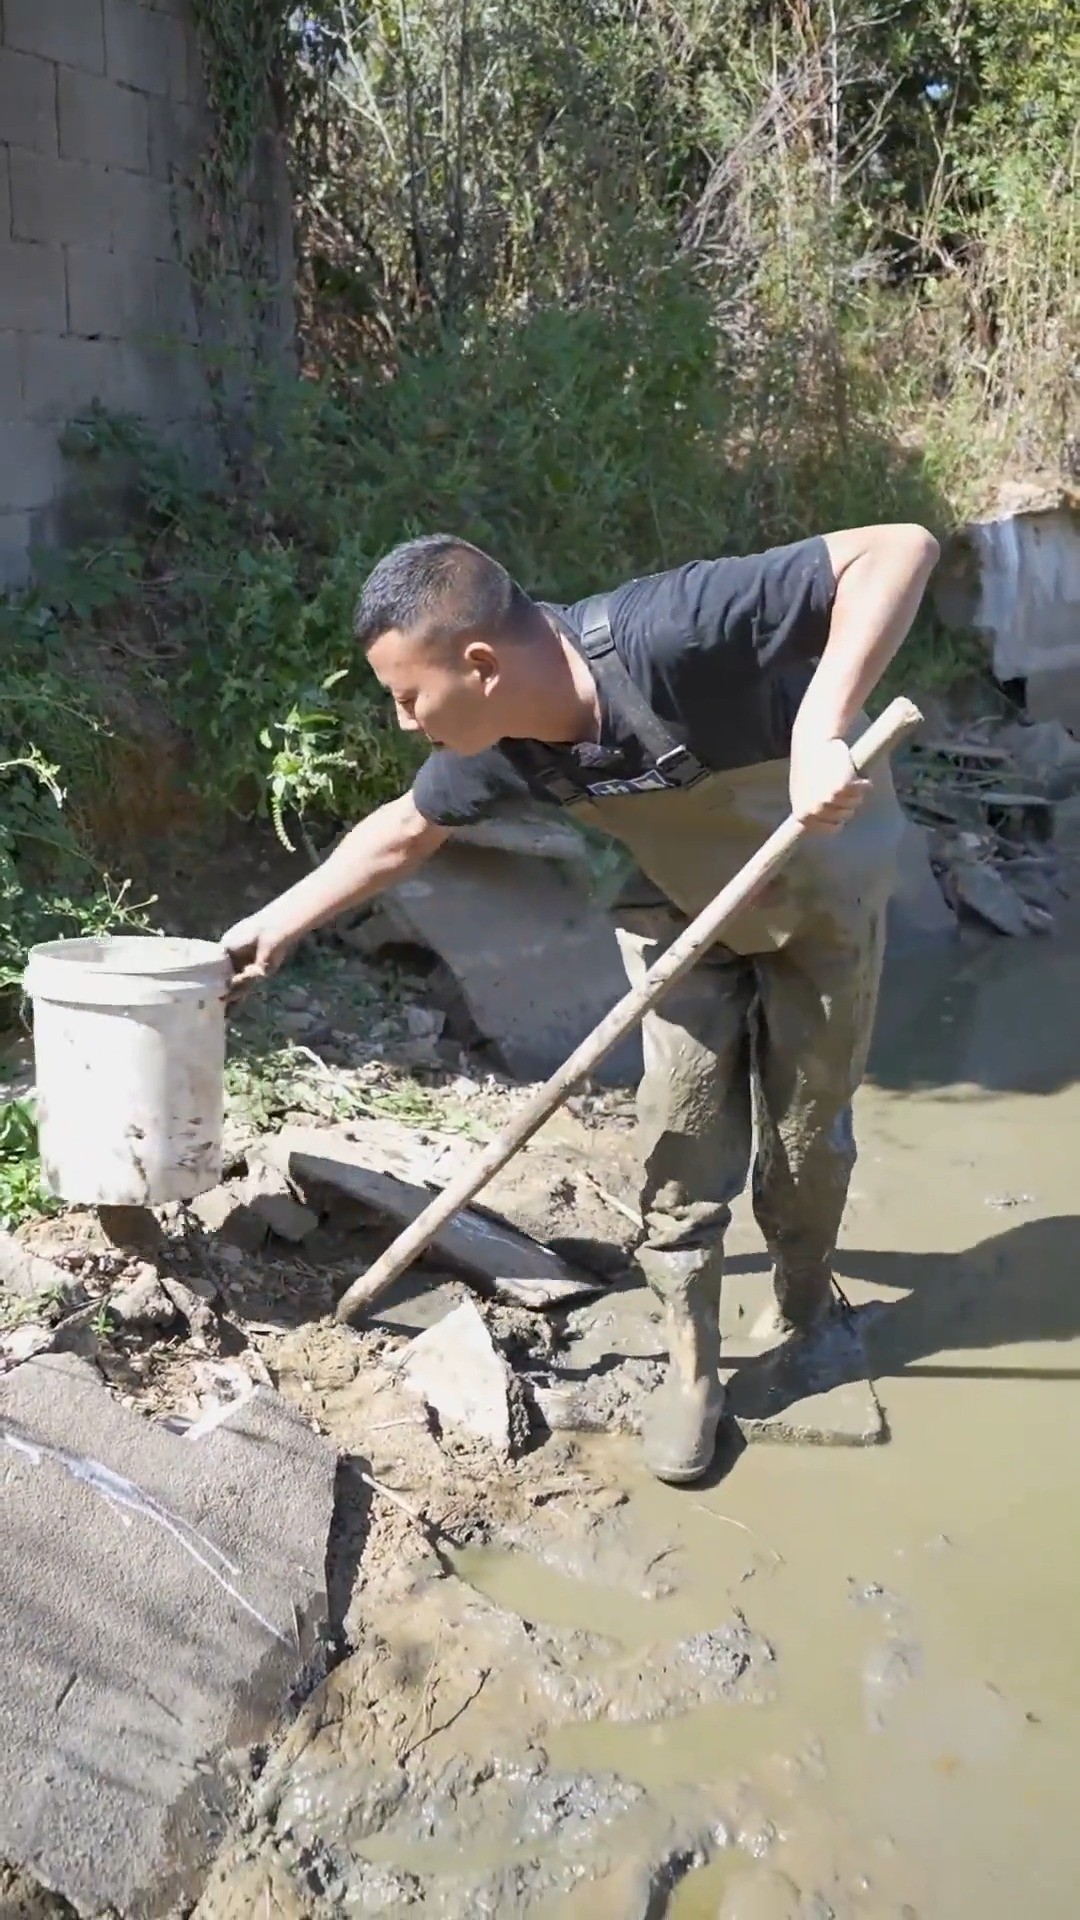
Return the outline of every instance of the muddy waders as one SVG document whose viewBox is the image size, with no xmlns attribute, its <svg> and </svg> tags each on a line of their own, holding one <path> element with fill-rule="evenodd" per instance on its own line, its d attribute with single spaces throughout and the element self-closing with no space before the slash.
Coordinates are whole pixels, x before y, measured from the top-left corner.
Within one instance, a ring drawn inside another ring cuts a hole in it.
<svg viewBox="0 0 1080 1920">
<path fill-rule="evenodd" d="M 779 877 L 725 930 L 725 941 L 667 994 L 643 1024 L 644 1072 L 638 1095 L 644 1234 L 637 1256 L 643 1275 L 665 1305 L 670 1366 L 650 1409 L 644 1439 L 647 1463 L 658 1478 L 677 1483 L 699 1478 L 711 1464 L 721 1412 L 719 1309 L 724 1240 L 732 1203 L 745 1186 L 756 1132 L 751 1201 L 774 1265 L 775 1333 L 809 1331 L 830 1308 L 832 1260 L 855 1154 L 850 1104 L 864 1072 L 881 969 L 885 914 L 903 822 L 888 766 L 882 763 L 856 816 L 838 835 L 808 838 Z M 635 986 L 670 941 L 726 884 L 790 811 L 786 759 L 720 773 L 705 770 L 654 715 L 615 652 L 603 597 L 589 603 L 580 645 L 610 707 L 624 713 L 644 752 L 645 771 L 628 780 L 595 780 L 573 789 L 561 769 L 549 785 L 553 796 L 626 845 L 640 870 L 615 904 L 619 943 L 630 983 Z"/>
</svg>

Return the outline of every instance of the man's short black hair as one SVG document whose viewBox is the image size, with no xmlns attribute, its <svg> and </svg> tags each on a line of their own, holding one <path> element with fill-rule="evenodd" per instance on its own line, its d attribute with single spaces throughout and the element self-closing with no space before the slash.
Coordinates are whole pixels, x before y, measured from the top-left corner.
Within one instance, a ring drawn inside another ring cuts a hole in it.
<svg viewBox="0 0 1080 1920">
<path fill-rule="evenodd" d="M 528 629 L 534 605 L 503 566 L 475 546 L 455 536 L 434 533 L 399 544 L 378 563 L 364 585 L 355 613 L 354 636 L 361 647 L 368 650 L 386 631 L 422 632 L 425 638 L 446 641 L 473 630 L 507 637 Z"/>
</svg>

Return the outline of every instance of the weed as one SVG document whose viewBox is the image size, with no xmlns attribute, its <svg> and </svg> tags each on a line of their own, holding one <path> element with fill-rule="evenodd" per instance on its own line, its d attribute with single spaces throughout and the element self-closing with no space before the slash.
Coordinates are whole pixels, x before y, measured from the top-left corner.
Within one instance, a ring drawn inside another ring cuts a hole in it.
<svg viewBox="0 0 1080 1920">
<path fill-rule="evenodd" d="M 25 1099 L 13 1099 L 0 1106 L 0 1229 L 10 1232 L 32 1217 L 51 1215 L 59 1210 L 60 1203 L 43 1188 L 38 1152 L 37 1125 L 32 1103 Z"/>
</svg>

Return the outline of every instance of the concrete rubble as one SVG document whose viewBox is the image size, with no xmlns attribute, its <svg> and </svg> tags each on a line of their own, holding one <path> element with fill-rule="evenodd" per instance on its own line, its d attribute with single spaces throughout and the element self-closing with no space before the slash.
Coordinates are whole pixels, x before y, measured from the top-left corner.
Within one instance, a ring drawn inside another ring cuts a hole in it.
<svg viewBox="0 0 1080 1920">
<path fill-rule="evenodd" d="M 507 1456 L 523 1435 L 520 1416 L 515 1420 L 512 1410 L 518 1411 L 520 1403 L 508 1365 L 497 1348 L 477 1307 L 468 1299 L 435 1324 L 418 1335 L 395 1361 L 395 1369 L 407 1389 L 421 1397 L 441 1421 L 489 1444 L 499 1455 Z"/>
<path fill-rule="evenodd" d="M 319 1638 L 326 1621 L 325 1557 L 333 1507 L 336 1455 L 279 1396 L 258 1389 L 182 1439 L 119 1405 L 93 1368 L 69 1356 L 44 1354 L 0 1380 L 5 1552 L 0 1560 L 0 1646 L 8 1679 L 0 1706 L 0 1856 L 90 1916 L 108 1906 L 132 1920 L 163 1914 L 196 1890 L 234 1802 L 226 1756 L 272 1733 L 305 1670 L 319 1659 Z"/>
</svg>

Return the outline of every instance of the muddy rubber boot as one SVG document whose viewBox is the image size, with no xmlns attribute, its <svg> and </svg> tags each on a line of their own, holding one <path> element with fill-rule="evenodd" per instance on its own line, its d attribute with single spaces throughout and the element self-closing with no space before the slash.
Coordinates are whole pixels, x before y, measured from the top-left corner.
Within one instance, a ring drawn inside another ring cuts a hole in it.
<svg viewBox="0 0 1080 1920">
<path fill-rule="evenodd" d="M 755 1320 L 751 1332 L 751 1339 L 766 1345 L 780 1344 L 793 1338 L 808 1340 L 828 1327 L 839 1309 L 839 1301 L 832 1284 L 831 1274 L 827 1271 L 794 1279 L 777 1268 L 773 1280 L 774 1299 Z"/>
<path fill-rule="evenodd" d="M 643 1448 L 646 1465 L 657 1478 L 672 1485 L 695 1482 L 708 1470 L 715 1453 L 717 1431 L 724 1407 L 724 1390 L 718 1378 L 720 1352 L 719 1309 L 715 1286 L 686 1286 L 665 1295 L 669 1360 L 666 1378 L 649 1399 L 643 1431 Z"/>
</svg>

